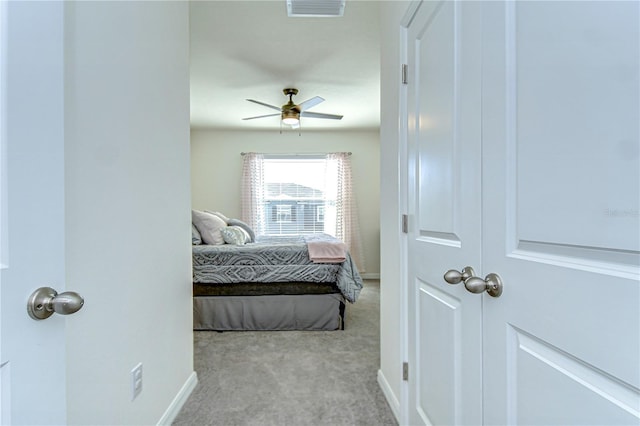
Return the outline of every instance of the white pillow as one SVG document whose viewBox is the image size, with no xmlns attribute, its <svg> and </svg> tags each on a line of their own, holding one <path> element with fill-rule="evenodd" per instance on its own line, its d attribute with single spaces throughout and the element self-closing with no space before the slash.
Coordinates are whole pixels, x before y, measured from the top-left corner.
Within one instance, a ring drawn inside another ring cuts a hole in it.
<svg viewBox="0 0 640 426">
<path fill-rule="evenodd" d="M 209 213 L 214 215 L 218 217 L 223 220 L 226 224 L 228 224 L 229 218 L 220 212 L 205 210 L 204 211 L 205 213 Z"/>
<path fill-rule="evenodd" d="M 222 235 L 220 231 L 228 225 L 219 217 L 212 214 L 196 210 L 192 210 L 192 222 L 200 233 L 201 236 L 204 243 L 210 245 L 221 245 L 225 243 Z"/>
<path fill-rule="evenodd" d="M 250 240 L 248 233 L 240 227 L 236 226 L 229 226 L 221 230 L 221 233 L 224 239 L 227 244 L 239 245 L 243 245 Z"/>
</svg>

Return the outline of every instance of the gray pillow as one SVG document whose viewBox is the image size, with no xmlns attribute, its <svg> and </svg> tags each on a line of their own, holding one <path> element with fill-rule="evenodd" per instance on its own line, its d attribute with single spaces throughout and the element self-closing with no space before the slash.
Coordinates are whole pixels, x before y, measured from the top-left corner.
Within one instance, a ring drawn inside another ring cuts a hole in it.
<svg viewBox="0 0 640 426">
<path fill-rule="evenodd" d="M 192 222 L 192 244 L 194 245 L 198 245 L 202 244 L 202 239 L 200 234 L 198 230 Z"/>
<path fill-rule="evenodd" d="M 200 234 L 204 243 L 210 245 L 221 245 L 225 243 L 220 231 L 227 226 L 225 222 L 217 216 L 209 213 L 201 212 L 203 211 L 192 210 L 192 222 L 196 227 Z"/>
<path fill-rule="evenodd" d="M 254 232 L 248 224 L 238 219 L 229 219 L 228 221 L 228 225 L 231 226 L 237 226 L 245 230 L 248 234 L 250 238 L 250 242 L 255 242 L 255 234 Z"/>
</svg>

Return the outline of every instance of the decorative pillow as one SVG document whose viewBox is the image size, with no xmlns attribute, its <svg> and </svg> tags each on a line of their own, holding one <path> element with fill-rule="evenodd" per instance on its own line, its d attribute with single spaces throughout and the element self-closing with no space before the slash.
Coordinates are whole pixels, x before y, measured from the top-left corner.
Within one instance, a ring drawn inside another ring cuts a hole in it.
<svg viewBox="0 0 640 426">
<path fill-rule="evenodd" d="M 192 210 L 192 222 L 199 232 L 204 243 L 210 245 L 220 245 L 224 244 L 224 240 L 220 231 L 227 226 L 225 222 L 217 216 L 202 211 Z"/>
<path fill-rule="evenodd" d="M 204 210 L 204 212 L 212 214 L 219 217 L 221 219 L 226 223 L 228 224 L 229 218 L 225 216 L 225 215 L 219 212 L 210 211 L 208 210 Z"/>
<path fill-rule="evenodd" d="M 198 245 L 202 244 L 202 240 L 201 236 L 199 232 L 193 223 L 192 224 L 192 244 L 194 245 Z"/>
<path fill-rule="evenodd" d="M 232 226 L 235 228 L 239 229 L 242 233 L 243 234 L 245 239 L 245 243 L 249 243 L 251 242 L 251 238 L 249 234 L 246 230 L 241 227 L 237 226 Z"/>
<path fill-rule="evenodd" d="M 239 245 L 243 245 L 248 241 L 249 237 L 245 230 L 237 226 L 229 226 L 221 230 L 221 233 L 225 242 L 228 244 Z"/>
<path fill-rule="evenodd" d="M 237 226 L 245 230 L 249 236 L 249 241 L 246 242 L 255 242 L 255 233 L 250 226 L 246 223 L 238 219 L 229 219 L 227 222 L 229 226 Z"/>
</svg>

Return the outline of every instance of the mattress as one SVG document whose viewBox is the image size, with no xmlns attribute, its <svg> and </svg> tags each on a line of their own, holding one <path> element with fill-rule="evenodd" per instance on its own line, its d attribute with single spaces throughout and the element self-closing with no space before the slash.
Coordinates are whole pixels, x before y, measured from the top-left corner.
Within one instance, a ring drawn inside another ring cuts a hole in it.
<svg viewBox="0 0 640 426">
<path fill-rule="evenodd" d="M 286 283 L 297 282 L 320 283 L 334 283 L 346 299 L 352 303 L 356 301 L 362 287 L 362 280 L 349 253 L 346 254 L 346 260 L 341 263 L 314 263 L 310 260 L 305 237 L 264 237 L 253 243 L 242 245 L 193 245 L 193 284 L 206 284 L 210 285 L 240 283 Z M 328 239 L 334 237 L 324 236 Z"/>
</svg>

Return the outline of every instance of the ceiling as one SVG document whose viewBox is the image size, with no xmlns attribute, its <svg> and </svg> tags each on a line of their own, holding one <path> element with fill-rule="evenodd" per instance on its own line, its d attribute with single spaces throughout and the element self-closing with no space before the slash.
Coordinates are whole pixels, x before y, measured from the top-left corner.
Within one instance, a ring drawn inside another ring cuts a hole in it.
<svg viewBox="0 0 640 426">
<path fill-rule="evenodd" d="M 289 100 L 281 91 L 291 86 L 300 90 L 293 100 L 297 104 L 316 95 L 326 100 L 308 111 L 344 115 L 342 121 L 301 117 L 301 129 L 353 130 L 379 128 L 380 94 L 380 49 L 377 1 L 347 0 L 343 17 L 319 18 L 287 18 L 286 0 L 240 1 L 191 1 L 191 128 L 215 128 L 252 130 L 281 128 L 279 116 L 245 121 L 241 118 L 269 114 L 278 112 L 245 100 L 252 99 L 280 107 Z"/>
</svg>

